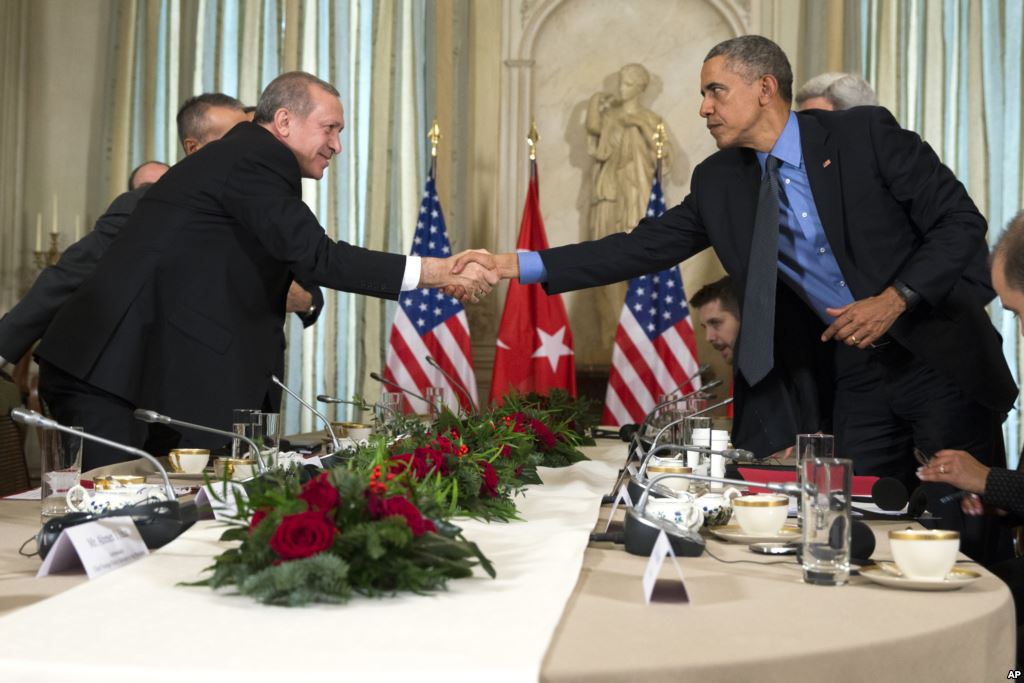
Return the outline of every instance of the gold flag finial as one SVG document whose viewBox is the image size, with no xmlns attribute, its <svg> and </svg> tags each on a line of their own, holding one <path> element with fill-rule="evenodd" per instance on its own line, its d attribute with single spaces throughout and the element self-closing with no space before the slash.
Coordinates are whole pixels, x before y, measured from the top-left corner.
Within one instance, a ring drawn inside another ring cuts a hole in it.
<svg viewBox="0 0 1024 683">
<path fill-rule="evenodd" d="M 664 147 L 666 142 L 667 134 L 664 122 L 659 120 L 656 130 L 653 136 L 656 152 L 656 159 L 661 160 L 664 156 Z"/>
<path fill-rule="evenodd" d="M 536 160 L 536 148 L 539 137 L 536 126 L 535 120 L 531 120 L 531 124 L 529 132 L 527 136 L 527 142 L 530 148 L 529 157 L 531 161 Z"/>
<path fill-rule="evenodd" d="M 437 146 L 441 136 L 440 130 L 437 119 L 434 119 L 431 127 L 428 132 L 428 138 L 431 144 L 431 157 L 436 159 L 437 153 Z"/>
</svg>

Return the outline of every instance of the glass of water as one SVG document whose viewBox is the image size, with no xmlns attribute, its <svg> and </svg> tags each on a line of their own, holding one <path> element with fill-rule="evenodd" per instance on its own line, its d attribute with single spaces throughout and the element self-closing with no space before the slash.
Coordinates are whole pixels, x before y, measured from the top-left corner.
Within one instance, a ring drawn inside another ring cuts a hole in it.
<svg viewBox="0 0 1024 683">
<path fill-rule="evenodd" d="M 821 585 L 842 585 L 848 582 L 850 568 L 851 521 L 850 507 L 852 476 L 852 461 L 848 459 L 828 458 L 809 458 L 802 461 L 799 468 L 801 489 L 802 555 L 803 577 L 806 583 Z"/>
<path fill-rule="evenodd" d="M 61 516 L 68 512 L 66 497 L 68 490 L 80 483 L 83 437 L 54 430 L 40 430 L 41 466 L 41 515 L 43 523 L 51 518 Z M 82 427 L 71 427 L 75 430 L 82 431 Z"/>
</svg>

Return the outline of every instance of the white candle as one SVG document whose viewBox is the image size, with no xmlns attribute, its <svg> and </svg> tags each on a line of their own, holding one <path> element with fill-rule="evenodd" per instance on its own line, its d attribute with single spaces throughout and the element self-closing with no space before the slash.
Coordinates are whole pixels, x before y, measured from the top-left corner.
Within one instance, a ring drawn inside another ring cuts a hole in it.
<svg viewBox="0 0 1024 683">
<path fill-rule="evenodd" d="M 81 237 L 81 215 L 76 213 L 75 220 L 75 235 L 74 233 L 75 242 L 79 241 Z"/>
<path fill-rule="evenodd" d="M 52 228 L 52 233 L 57 234 L 58 232 L 58 206 L 57 195 L 58 194 L 54 193 L 53 198 L 53 210 L 52 217 L 53 221 Z"/>
<path fill-rule="evenodd" d="M 37 215 L 36 231 L 35 252 L 42 252 L 42 214 L 40 211 Z"/>
</svg>

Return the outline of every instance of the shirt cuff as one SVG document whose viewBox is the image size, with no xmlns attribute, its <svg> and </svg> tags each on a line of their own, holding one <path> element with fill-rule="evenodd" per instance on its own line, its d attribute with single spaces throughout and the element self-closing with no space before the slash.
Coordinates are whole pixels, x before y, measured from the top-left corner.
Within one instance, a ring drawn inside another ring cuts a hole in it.
<svg viewBox="0 0 1024 683">
<path fill-rule="evenodd" d="M 416 256 L 406 256 L 406 263 L 401 288 L 402 292 L 418 289 L 421 275 L 422 263 L 422 257 Z"/>
<path fill-rule="evenodd" d="M 520 284 L 531 284 L 547 282 L 547 273 L 543 261 L 538 252 L 532 251 L 520 251 L 518 254 L 519 278 Z"/>
</svg>

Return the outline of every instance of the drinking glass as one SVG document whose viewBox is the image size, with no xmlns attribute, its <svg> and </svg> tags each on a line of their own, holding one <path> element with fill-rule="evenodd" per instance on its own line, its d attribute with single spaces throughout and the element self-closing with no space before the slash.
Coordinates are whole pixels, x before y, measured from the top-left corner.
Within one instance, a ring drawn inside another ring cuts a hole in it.
<svg viewBox="0 0 1024 683">
<path fill-rule="evenodd" d="M 281 424 L 279 413 L 258 412 L 256 416 L 257 423 L 254 427 L 254 440 L 260 448 L 268 467 L 276 465 L 278 454 L 280 450 Z"/>
<path fill-rule="evenodd" d="M 386 425 L 390 423 L 401 414 L 403 397 L 402 392 L 393 392 L 383 391 L 379 401 L 376 406 L 376 411 L 378 419 L 382 425 Z"/>
<path fill-rule="evenodd" d="M 797 466 L 798 467 L 806 460 L 817 458 L 831 458 L 835 457 L 834 439 L 833 435 L 817 433 L 819 434 L 799 434 L 796 436 L 795 449 L 795 455 Z"/>
<path fill-rule="evenodd" d="M 232 412 L 233 416 L 232 423 L 232 431 L 236 434 L 253 439 L 257 436 L 256 429 L 259 423 L 259 409 L 234 409 Z M 232 458 L 243 458 L 242 452 L 248 453 L 248 446 L 242 441 L 236 439 L 232 441 Z M 243 452 L 242 445 L 246 446 Z M 250 454 L 251 457 L 255 457 L 255 454 Z"/>
<path fill-rule="evenodd" d="M 44 523 L 50 518 L 61 516 L 69 512 L 66 501 L 66 494 L 70 488 L 80 484 L 83 437 L 54 430 L 40 430 L 41 466 L 41 516 Z M 82 431 L 82 427 L 71 427 L 75 430 Z"/>
<path fill-rule="evenodd" d="M 443 411 L 447 404 L 447 389 L 444 387 L 428 387 L 426 391 L 426 396 L 428 404 L 430 418 L 434 420 L 438 419 Z"/>
<path fill-rule="evenodd" d="M 850 503 L 852 478 L 852 461 L 848 459 L 828 458 L 808 458 L 802 462 L 799 469 L 802 501 L 801 514 L 803 547 L 802 554 L 803 578 L 806 583 L 821 585 L 844 585 L 849 579 L 851 532 Z"/>
</svg>

